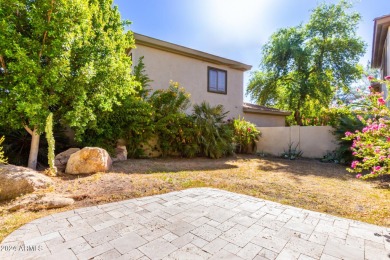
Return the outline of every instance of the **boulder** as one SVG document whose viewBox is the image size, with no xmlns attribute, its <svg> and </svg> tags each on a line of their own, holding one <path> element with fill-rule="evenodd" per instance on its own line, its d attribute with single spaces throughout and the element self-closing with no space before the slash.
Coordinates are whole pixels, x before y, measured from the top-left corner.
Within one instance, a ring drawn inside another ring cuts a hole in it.
<svg viewBox="0 0 390 260">
<path fill-rule="evenodd" d="M 71 155 L 68 161 L 65 172 L 69 174 L 88 174 L 100 172 L 104 172 L 110 170 L 112 165 L 112 161 L 107 151 L 101 148 L 93 147 L 86 147 Z"/>
<path fill-rule="evenodd" d="M 57 208 L 65 207 L 70 205 L 74 204 L 74 200 L 71 198 L 64 197 L 60 195 L 56 194 L 47 194 L 43 197 L 36 203 L 38 208 L 50 209 Z"/>
<path fill-rule="evenodd" d="M 67 163 L 71 155 L 76 152 L 81 150 L 78 148 L 71 148 L 67 150 L 56 155 L 55 158 L 55 167 L 56 167 L 58 171 L 64 172 L 66 168 Z"/>
<path fill-rule="evenodd" d="M 116 154 L 116 157 L 112 159 L 114 160 L 112 161 L 120 161 L 127 160 L 127 156 L 128 152 L 127 151 L 126 146 L 124 146 L 118 145 L 115 150 Z"/>
<path fill-rule="evenodd" d="M 32 194 L 25 196 L 21 199 L 13 202 L 8 209 L 8 211 L 13 212 L 22 209 L 32 210 L 36 211 L 37 210 L 48 209 L 59 208 L 69 206 L 74 204 L 74 199 L 65 197 L 60 194 L 54 194 L 50 193 L 44 195 Z"/>
<path fill-rule="evenodd" d="M 0 201 L 5 200 L 12 199 L 21 195 L 24 194 L 30 193 L 38 189 L 45 188 L 54 183 L 50 178 L 45 175 L 33 170 L 32 169 L 8 164 L 7 165 L 1 164 L 0 167 Z"/>
</svg>

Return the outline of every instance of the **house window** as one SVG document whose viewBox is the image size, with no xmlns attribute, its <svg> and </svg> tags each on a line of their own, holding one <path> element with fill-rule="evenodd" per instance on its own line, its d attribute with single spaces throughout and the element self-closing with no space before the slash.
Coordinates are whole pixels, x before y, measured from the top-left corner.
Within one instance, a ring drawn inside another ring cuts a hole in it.
<svg viewBox="0 0 390 260">
<path fill-rule="evenodd" d="M 210 67 L 208 67 L 208 92 L 218 93 L 225 94 L 227 93 L 227 71 Z"/>
</svg>

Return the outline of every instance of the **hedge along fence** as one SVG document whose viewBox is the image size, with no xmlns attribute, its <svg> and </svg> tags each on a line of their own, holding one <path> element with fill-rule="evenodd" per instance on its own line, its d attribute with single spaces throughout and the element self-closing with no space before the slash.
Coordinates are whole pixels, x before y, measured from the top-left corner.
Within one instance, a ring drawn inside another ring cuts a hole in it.
<svg viewBox="0 0 390 260">
<path fill-rule="evenodd" d="M 294 149 L 296 145 L 298 145 L 297 149 L 302 151 L 303 153 L 302 157 L 311 158 L 321 158 L 329 152 L 338 148 L 338 142 L 335 136 L 332 134 L 333 128 L 329 126 L 293 126 L 289 127 L 258 127 L 262 134 L 262 136 L 257 143 L 257 152 L 278 156 L 288 149 L 290 143 Z"/>
</svg>

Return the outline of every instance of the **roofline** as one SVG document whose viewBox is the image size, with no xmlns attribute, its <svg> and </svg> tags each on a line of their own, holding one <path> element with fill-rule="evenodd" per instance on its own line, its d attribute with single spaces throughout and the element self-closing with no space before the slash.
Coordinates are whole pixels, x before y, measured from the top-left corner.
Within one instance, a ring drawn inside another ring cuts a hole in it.
<svg viewBox="0 0 390 260">
<path fill-rule="evenodd" d="M 381 67 L 383 50 L 384 45 L 387 35 L 388 29 L 390 25 L 390 15 L 385 15 L 374 19 L 373 41 L 372 46 L 371 67 L 373 68 L 377 68 Z"/>
<path fill-rule="evenodd" d="M 228 66 L 230 68 L 243 71 L 251 70 L 252 66 L 232 60 L 221 57 L 186 47 L 164 41 L 143 35 L 137 33 L 133 33 L 134 35 L 136 45 L 141 45 L 161 50 L 177 54 L 215 64 Z"/>
<path fill-rule="evenodd" d="M 273 115 L 279 115 L 288 116 L 292 114 L 291 112 L 285 111 L 269 111 L 261 110 L 250 108 L 243 107 L 243 112 L 246 113 L 264 114 Z"/>
</svg>

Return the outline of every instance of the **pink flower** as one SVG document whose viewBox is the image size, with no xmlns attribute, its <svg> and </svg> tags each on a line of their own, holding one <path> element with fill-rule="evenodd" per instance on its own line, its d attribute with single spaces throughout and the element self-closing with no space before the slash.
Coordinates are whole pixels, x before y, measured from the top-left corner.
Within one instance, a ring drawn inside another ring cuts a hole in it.
<svg viewBox="0 0 390 260">
<path fill-rule="evenodd" d="M 368 87 L 370 91 L 371 89 L 372 91 L 373 87 L 371 85 Z"/>
<path fill-rule="evenodd" d="M 366 78 L 370 81 L 374 79 L 374 77 L 373 76 L 369 76 Z"/>
<path fill-rule="evenodd" d="M 249 128 L 246 130 L 249 132 L 251 132 L 251 129 Z"/>
<path fill-rule="evenodd" d="M 357 173 L 356 178 L 361 178 L 362 176 L 362 174 L 358 174 Z"/>
<path fill-rule="evenodd" d="M 357 117 L 361 122 L 363 119 L 364 118 L 360 115 L 357 115 Z"/>
<path fill-rule="evenodd" d="M 381 166 L 374 166 L 373 168 L 372 166 L 373 172 L 379 171 L 381 168 Z"/>
<path fill-rule="evenodd" d="M 352 133 L 348 131 L 346 133 L 345 131 L 345 136 L 347 136 L 347 137 L 351 135 L 352 135 Z"/>
<path fill-rule="evenodd" d="M 358 153 L 357 152 L 353 152 L 352 155 L 356 156 Z"/>
<path fill-rule="evenodd" d="M 380 156 L 379 159 L 381 161 L 382 161 L 387 157 L 383 156 Z"/>
<path fill-rule="evenodd" d="M 389 75 L 384 78 L 386 80 L 390 80 L 390 75 Z"/>
<path fill-rule="evenodd" d="M 358 161 L 353 161 L 351 164 L 351 168 L 355 169 L 356 167 L 359 163 Z"/>
<path fill-rule="evenodd" d="M 380 96 L 380 99 L 379 97 L 377 101 L 378 105 L 385 105 L 385 101 L 382 96 L 381 98 Z"/>
</svg>

